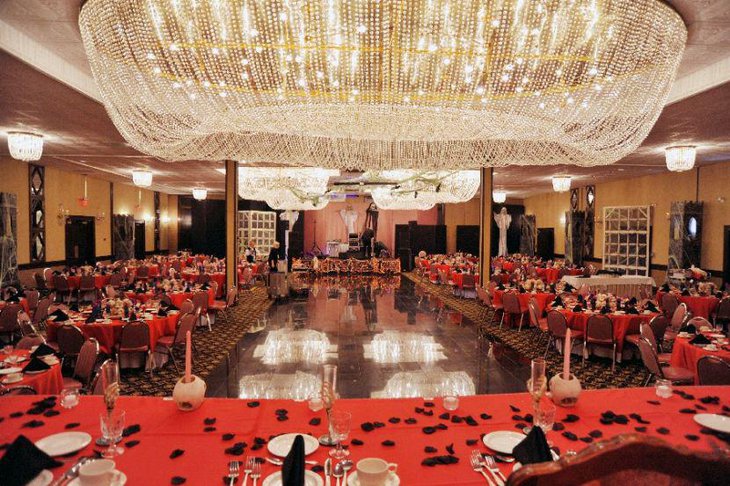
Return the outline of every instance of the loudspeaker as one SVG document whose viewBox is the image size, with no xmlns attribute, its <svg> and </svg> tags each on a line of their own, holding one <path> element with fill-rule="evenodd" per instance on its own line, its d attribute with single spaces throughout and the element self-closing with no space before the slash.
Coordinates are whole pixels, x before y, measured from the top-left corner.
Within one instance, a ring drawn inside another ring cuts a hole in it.
<svg viewBox="0 0 730 486">
<path fill-rule="evenodd" d="M 412 253 L 410 249 L 406 248 L 399 248 L 398 251 L 398 257 L 401 263 L 401 271 L 412 271 L 413 262 Z"/>
</svg>

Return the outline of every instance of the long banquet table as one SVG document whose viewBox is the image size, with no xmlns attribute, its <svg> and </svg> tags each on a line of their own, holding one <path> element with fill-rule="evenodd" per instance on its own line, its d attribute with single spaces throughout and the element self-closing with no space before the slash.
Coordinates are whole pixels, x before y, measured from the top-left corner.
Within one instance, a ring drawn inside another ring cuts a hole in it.
<svg viewBox="0 0 730 486">
<path fill-rule="evenodd" d="M 173 402 L 162 398 L 122 396 L 116 405 L 127 412 L 127 425 L 139 424 L 142 430 L 125 438 L 124 443 L 140 441 L 114 460 L 129 479 L 128 484 L 169 484 L 174 476 L 186 479 L 185 485 L 221 484 L 229 460 L 242 460 L 247 455 L 270 456 L 264 447 L 257 451 L 249 450 L 257 437 L 267 440 L 273 435 L 292 432 L 310 433 L 318 437 L 326 431 L 325 411 L 311 412 L 306 403 L 287 400 L 260 400 L 258 407 L 253 400 L 207 399 L 201 408 L 192 412 L 179 412 Z M 459 409 L 451 415 L 472 416 L 478 425 L 472 426 L 438 418 L 444 411 L 441 400 L 436 398 L 432 409 L 421 399 L 347 399 L 336 402 L 336 408 L 352 412 L 353 429 L 350 438 L 360 439 L 364 445 L 350 445 L 353 461 L 368 457 L 379 457 L 398 464 L 398 473 L 403 485 L 486 485 L 484 478 L 469 467 L 469 455 L 472 449 L 488 452 L 483 444 L 467 445 L 466 440 L 478 440 L 482 434 L 500 430 L 518 431 L 522 423 L 513 416 L 531 413 L 531 398 L 527 393 L 514 394 L 461 397 Z M 730 405 L 730 387 L 688 387 L 683 389 L 695 398 L 688 399 L 675 395 L 667 399 L 658 399 L 653 388 L 594 390 L 583 392 L 575 408 L 558 408 L 556 419 L 564 424 L 566 430 L 548 432 L 548 439 L 563 453 L 568 450 L 579 451 L 589 445 L 581 439 L 593 441 L 589 433 L 600 430 L 603 439 L 643 430 L 648 434 L 691 449 L 709 451 L 722 444 L 719 439 L 704 435 L 690 414 L 678 412 L 686 408 L 705 407 L 709 413 L 721 413 L 723 405 Z M 94 438 L 99 437 L 99 415 L 104 409 L 102 397 L 82 396 L 78 407 L 68 410 L 56 406 L 60 416 L 24 416 L 10 419 L 10 413 L 27 411 L 40 397 L 25 396 L 0 399 L 0 417 L 4 418 L 0 432 L 0 443 L 11 442 L 21 433 L 34 440 L 65 430 L 66 424 L 79 423 L 73 430 L 89 432 Z M 456 465 L 428 467 L 421 464 L 423 458 L 448 454 L 446 447 L 451 444 L 459 461 Z M 601 414 L 610 410 L 616 414 L 639 414 L 646 424 L 629 417 L 627 424 L 601 425 Z M 238 442 L 248 444 L 241 456 L 224 452 Z M 323 465 L 328 450 L 321 447 L 309 457 Z M 448 428 L 426 436 L 422 428 L 445 423 Z M 384 426 L 367 433 L 361 429 L 364 422 L 382 422 Z M 262 467 L 263 479 L 278 469 L 265 462 Z M 40 419 L 44 425 L 34 428 L 22 428 L 30 419 Z M 288 410 L 288 420 L 277 421 L 276 410 Z M 716 395 L 719 403 L 701 403 L 700 398 Z M 511 472 L 511 464 L 499 464 L 500 468 L 506 476 Z M 433 416 L 426 416 L 416 411 L 417 407 L 434 411 Z M 175 448 L 184 451 L 181 456 L 171 460 L 170 455 Z M 565 422 L 568 413 L 577 415 L 577 421 Z M 425 446 L 437 447 L 437 453 L 425 453 Z M 322 419 L 320 425 L 309 425 L 313 417 Z M 92 452 L 92 445 L 80 452 L 86 456 Z M 564 432 L 576 434 L 576 440 L 570 440 Z M 65 469 L 59 468 L 54 471 L 57 478 Z M 417 423 L 405 423 L 406 418 L 414 418 Z M 227 441 L 223 434 L 236 434 Z M 383 445 L 387 440 L 395 442 L 393 446 Z M 391 424 L 390 418 L 401 420 Z"/>
<path fill-rule="evenodd" d="M 654 278 L 643 276 L 621 276 L 615 277 L 599 275 L 595 275 L 588 278 L 583 278 L 579 276 L 566 275 L 562 277 L 561 281 L 568 283 L 577 289 L 584 285 L 588 285 L 592 291 L 605 292 L 610 292 L 618 296 L 640 297 L 640 292 L 643 288 L 650 295 L 656 284 Z"/>
</svg>

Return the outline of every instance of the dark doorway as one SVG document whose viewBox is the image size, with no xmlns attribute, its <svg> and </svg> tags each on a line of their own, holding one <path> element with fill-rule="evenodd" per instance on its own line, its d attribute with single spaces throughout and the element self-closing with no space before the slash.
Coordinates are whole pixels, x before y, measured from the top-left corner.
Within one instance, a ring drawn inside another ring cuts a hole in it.
<svg viewBox="0 0 730 486">
<path fill-rule="evenodd" d="M 554 228 L 537 228 L 537 243 L 536 254 L 543 259 L 550 260 L 554 258 L 554 245 L 555 239 L 554 232 Z"/>
<path fill-rule="evenodd" d="M 136 259 L 144 259 L 146 252 L 145 250 L 146 246 L 145 235 L 146 237 L 145 225 L 145 221 L 135 221 L 134 236 L 134 250 Z"/>
<path fill-rule="evenodd" d="M 730 226 L 726 225 L 723 232 L 724 236 L 723 245 L 724 250 L 723 269 L 723 287 L 727 288 L 728 284 L 730 284 Z"/>
<path fill-rule="evenodd" d="M 457 225 L 456 234 L 456 251 L 470 254 L 475 256 L 479 256 L 480 225 Z"/>
<path fill-rule="evenodd" d="M 95 264 L 95 221 L 93 217 L 79 216 L 71 216 L 66 219 L 65 233 L 66 257 L 67 265 L 72 265 Z"/>
</svg>

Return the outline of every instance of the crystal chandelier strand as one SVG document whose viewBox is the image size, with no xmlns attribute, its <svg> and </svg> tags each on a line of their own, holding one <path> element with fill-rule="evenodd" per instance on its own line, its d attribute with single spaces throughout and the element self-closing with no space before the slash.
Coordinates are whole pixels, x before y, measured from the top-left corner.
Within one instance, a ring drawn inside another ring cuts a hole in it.
<svg viewBox="0 0 730 486">
<path fill-rule="evenodd" d="M 679 15 L 660 0 L 285 0 L 87 0 L 78 20 L 91 68 L 113 122 L 132 147 L 167 160 L 208 159 L 242 159 L 347 169 L 438 168 L 468 168 L 514 164 L 608 165 L 632 152 L 643 141 L 664 106 L 685 46 L 687 30 Z"/>
</svg>

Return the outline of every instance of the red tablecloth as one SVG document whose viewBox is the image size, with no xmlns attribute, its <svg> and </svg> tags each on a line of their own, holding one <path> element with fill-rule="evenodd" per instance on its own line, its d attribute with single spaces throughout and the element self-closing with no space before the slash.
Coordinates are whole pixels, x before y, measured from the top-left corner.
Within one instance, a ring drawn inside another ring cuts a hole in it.
<svg viewBox="0 0 730 486">
<path fill-rule="evenodd" d="M 693 345 L 689 343 L 689 339 L 677 337 L 674 342 L 673 347 L 670 364 L 673 366 L 683 367 L 697 373 L 697 362 L 704 356 L 711 355 L 719 357 L 730 363 L 730 352 L 720 348 L 716 351 L 710 351 L 698 346 Z M 695 374 L 695 383 L 698 383 L 698 378 Z"/>
<path fill-rule="evenodd" d="M 179 308 L 185 300 L 190 299 L 192 300 L 193 292 L 167 292 L 171 300 L 172 304 Z M 209 305 L 213 303 L 215 299 L 215 295 L 212 288 L 209 288 L 207 291 L 209 295 Z"/>
<path fill-rule="evenodd" d="M 555 294 L 542 292 L 535 293 L 517 293 L 521 307 L 527 309 L 530 298 L 535 298 L 536 302 L 537 302 L 539 315 L 542 316 L 547 307 L 555 298 Z M 503 305 L 502 296 L 505 291 L 496 289 L 495 288 L 493 298 L 493 304 Z"/>
<path fill-rule="evenodd" d="M 450 278 L 458 288 L 462 288 L 463 286 L 463 273 L 450 273 Z M 476 274 L 477 275 L 474 275 L 476 285 L 480 283 L 480 279 L 478 274 Z"/>
<path fill-rule="evenodd" d="M 215 281 L 218 285 L 218 293 L 215 297 L 222 297 L 225 293 L 226 278 L 226 274 L 222 272 L 214 272 L 216 273 L 209 274 L 212 281 Z M 199 274 L 198 272 L 182 272 L 182 278 L 189 282 L 193 282 L 197 281 Z M 242 273 L 239 269 L 239 280 Z"/>
<path fill-rule="evenodd" d="M 26 298 L 23 297 L 19 299 L 19 302 L 22 308 L 25 312 L 26 314 L 30 315 L 29 306 L 29 305 Z M 2 310 L 7 304 L 8 303 L 4 301 L 0 301 L 0 310 Z"/>
<path fill-rule="evenodd" d="M 61 368 L 60 363 L 52 366 L 50 370 L 36 374 L 24 374 L 23 378 L 20 382 L 4 385 L 8 387 L 25 386 L 29 386 L 36 390 L 37 394 L 59 394 L 63 388 L 63 378 L 61 372 Z M 16 350 L 13 354 L 28 357 L 31 351 L 25 350 Z M 31 361 L 29 359 L 16 365 L 23 368 Z M 4 360 L 7 356 L 0 352 L 0 360 Z"/>
<path fill-rule="evenodd" d="M 649 314 L 642 314 L 638 315 L 630 314 L 607 314 L 613 323 L 613 327 L 614 335 L 617 341 L 617 351 L 619 358 L 623 350 L 624 340 L 627 334 L 638 334 L 640 330 L 640 325 L 642 322 L 647 323 L 658 314 L 653 313 Z M 577 313 L 566 310 L 560 310 L 565 315 L 569 328 L 578 330 L 585 331 L 586 324 L 591 314 L 585 313 Z"/>
<path fill-rule="evenodd" d="M 124 293 L 124 294 L 127 299 L 134 300 L 138 301 L 144 304 L 148 301 L 155 298 L 155 294 L 153 292 L 139 293 L 129 291 Z"/>
<path fill-rule="evenodd" d="M 140 442 L 115 459 L 118 466 L 127 476 L 129 485 L 147 484 L 154 485 L 169 484 L 173 476 L 185 477 L 190 486 L 217 484 L 228 469 L 228 461 L 244 457 L 224 454 L 225 449 L 240 441 L 252 445 L 255 438 L 290 432 L 312 433 L 315 437 L 326 432 L 324 411 L 312 413 L 306 403 L 286 400 L 259 400 L 260 407 L 245 407 L 245 401 L 232 399 L 207 399 L 201 408 L 192 412 L 179 412 L 174 403 L 161 398 L 122 396 L 116 406 L 126 412 L 127 424 L 139 424 L 142 430 L 126 439 Z M 350 447 L 354 462 L 366 457 L 380 457 L 397 464 L 402 485 L 485 485 L 485 479 L 470 467 L 468 458 L 472 449 L 488 452 L 481 442 L 469 447 L 465 440 L 479 439 L 481 434 L 502 430 L 516 431 L 513 415 L 531 413 L 531 399 L 527 393 L 517 394 L 462 397 L 457 414 L 461 416 L 472 415 L 480 425 L 472 427 L 466 424 L 448 422 L 448 430 L 425 436 L 421 428 L 442 423 L 438 416 L 444 412 L 440 398 L 435 401 L 434 416 L 428 417 L 413 412 L 415 407 L 424 407 L 423 399 L 371 399 L 339 400 L 335 408 L 351 412 L 353 429 L 350 437 L 362 440 L 364 445 Z M 608 410 L 625 415 L 636 413 L 649 422 L 646 433 L 694 450 L 710 451 L 713 445 L 707 440 L 691 441 L 686 438 L 687 433 L 703 437 L 691 414 L 678 413 L 682 409 L 700 403 L 698 399 L 707 395 L 719 396 L 722 405 L 730 401 L 730 387 L 693 387 L 685 389 L 697 397 L 692 402 L 675 395 L 666 400 L 657 398 L 653 388 L 596 390 L 583 391 L 575 408 L 558 408 L 556 420 L 563 421 L 569 413 L 581 417 L 576 423 L 565 423 L 566 430 L 585 438 L 591 430 L 602 430 L 604 440 L 625 433 L 635 433 L 636 421 L 606 426 L 599 423 L 600 414 Z M 12 412 L 26 411 L 39 397 L 7 397 L 0 401 L 0 416 L 5 418 L 0 433 L 0 443 L 10 442 L 22 433 L 33 441 L 64 430 L 66 424 L 78 421 L 80 425 L 73 430 L 89 432 L 94 438 L 99 437 L 99 415 L 105 409 L 101 396 L 82 396 L 78 407 L 68 410 L 56 406 L 61 415 L 43 418 L 44 425 L 37 428 L 23 428 L 29 417 L 7 418 Z M 457 465 L 430 467 L 420 465 L 427 456 L 446 454 L 445 446 L 453 444 L 455 456 L 461 459 Z M 581 441 L 570 441 L 558 432 L 548 432 L 548 439 L 562 451 L 583 449 L 589 445 Z M 360 423 L 380 421 L 387 425 L 370 432 L 361 431 Z M 308 458 L 323 464 L 329 449 L 321 447 Z M 262 479 L 280 469 L 265 462 L 262 466 Z M 406 424 L 403 420 L 394 426 L 387 421 L 392 417 L 417 419 L 417 424 Z M 216 418 L 215 432 L 204 432 L 205 418 Z M 276 409 L 287 409 L 289 420 L 281 422 L 276 420 Z M 265 449 L 255 452 L 246 449 L 245 455 L 264 457 L 269 455 Z M 705 405 L 710 413 L 721 413 L 720 404 Z M 170 452 L 181 448 L 185 453 L 176 459 L 170 459 Z M 428 445 L 438 448 L 437 454 L 426 454 L 423 448 Z M 323 419 L 317 427 L 308 424 L 314 416 Z M 503 474 L 509 475 L 512 465 L 500 464 Z M 236 434 L 230 442 L 220 439 L 224 433 Z M 94 448 L 93 443 L 79 455 L 90 455 Z M 668 436 L 656 432 L 663 427 L 669 430 Z M 479 417 L 486 412 L 493 417 L 485 421 Z M 57 468 L 53 473 L 58 477 L 66 468 Z M 381 444 L 390 439 L 396 444 L 389 447 Z M 510 405 L 521 408 L 521 412 L 511 411 Z M 648 400 L 659 400 L 659 405 L 648 404 Z"/>
<path fill-rule="evenodd" d="M 110 279 L 110 275 L 94 274 L 95 284 L 96 289 L 102 289 L 108 284 Z M 67 280 L 70 289 L 79 289 L 81 276 L 68 276 Z"/>
<path fill-rule="evenodd" d="M 110 324 L 98 323 L 88 324 L 81 322 L 73 323 L 78 326 L 87 338 L 96 338 L 100 345 L 100 350 L 110 355 L 121 338 L 122 327 L 128 322 L 120 320 L 112 320 Z M 173 314 L 165 317 L 155 316 L 151 319 L 144 320 L 149 324 L 150 334 L 150 347 L 154 350 L 158 339 L 163 336 L 168 335 L 174 335 L 179 314 Z M 48 341 L 56 341 L 57 328 L 64 324 L 49 321 L 47 327 Z"/>
<path fill-rule="evenodd" d="M 713 296 L 687 296 L 677 295 L 678 298 L 681 303 L 685 303 L 687 307 L 692 313 L 694 317 L 702 317 L 709 320 L 713 314 L 714 314 L 719 303 L 719 299 Z M 662 298 L 665 292 L 658 291 L 656 295 L 656 299 L 661 306 Z"/>
</svg>

